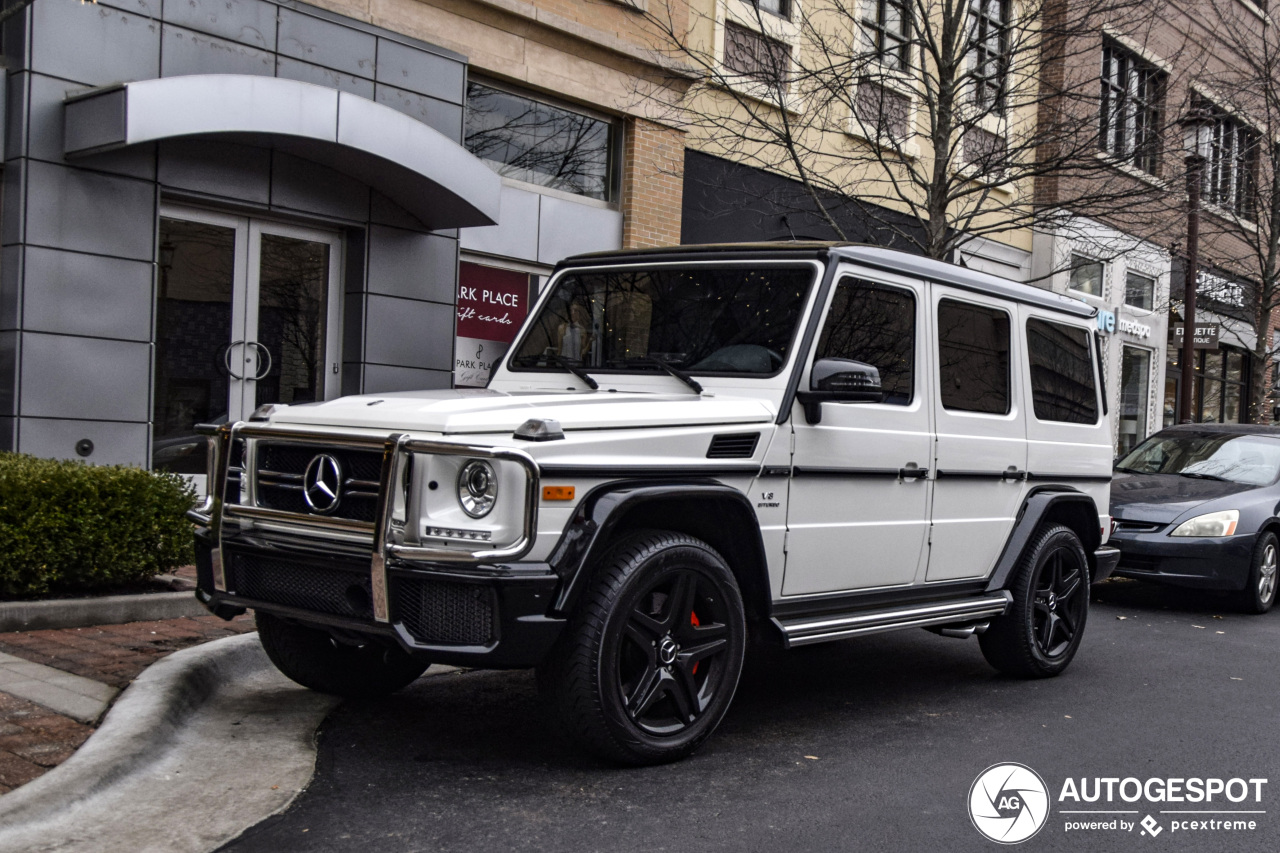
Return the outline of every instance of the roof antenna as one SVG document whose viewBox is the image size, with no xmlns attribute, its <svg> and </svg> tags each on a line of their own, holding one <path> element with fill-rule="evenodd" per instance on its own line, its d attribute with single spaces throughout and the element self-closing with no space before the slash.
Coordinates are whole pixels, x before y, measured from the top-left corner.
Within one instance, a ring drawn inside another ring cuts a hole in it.
<svg viewBox="0 0 1280 853">
<path fill-rule="evenodd" d="M 784 214 L 781 217 L 781 222 L 787 230 L 790 236 L 790 240 L 794 242 L 797 241 L 796 236 L 789 223 L 788 215 Z"/>
</svg>

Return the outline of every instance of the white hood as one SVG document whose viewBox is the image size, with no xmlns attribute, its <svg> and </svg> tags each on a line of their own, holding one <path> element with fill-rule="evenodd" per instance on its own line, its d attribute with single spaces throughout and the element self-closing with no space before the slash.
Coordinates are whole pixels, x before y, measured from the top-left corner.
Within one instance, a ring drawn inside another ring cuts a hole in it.
<svg viewBox="0 0 1280 853">
<path fill-rule="evenodd" d="M 567 430 L 759 423 L 772 421 L 776 412 L 762 399 L 607 391 L 507 393 L 483 389 L 387 393 L 345 397 L 333 401 L 285 407 L 270 417 L 273 424 L 308 425 L 451 434 L 510 432 L 528 419 L 538 417 L 555 419 Z"/>
</svg>

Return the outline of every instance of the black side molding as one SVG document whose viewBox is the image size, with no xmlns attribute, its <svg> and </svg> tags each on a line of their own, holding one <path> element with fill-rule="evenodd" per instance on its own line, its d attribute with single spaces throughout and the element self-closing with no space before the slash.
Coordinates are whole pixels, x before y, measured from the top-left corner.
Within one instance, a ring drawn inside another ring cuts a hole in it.
<svg viewBox="0 0 1280 853">
<path fill-rule="evenodd" d="M 726 503 L 735 504 L 754 522 L 756 513 L 745 495 L 736 489 L 709 481 L 676 481 L 660 483 L 633 480 L 607 483 L 595 488 L 581 501 L 548 560 L 552 570 L 562 579 L 549 613 L 554 616 L 564 616 L 570 612 L 588 580 L 592 564 L 606 549 L 621 520 L 632 510 L 644 504 L 663 501 L 688 501 L 717 514 L 716 524 L 723 527 L 731 522 L 733 509 L 726 511 Z M 753 536 L 735 537 L 737 549 L 754 555 L 759 566 L 765 566 L 765 552 L 757 524 L 752 524 Z"/>
</svg>

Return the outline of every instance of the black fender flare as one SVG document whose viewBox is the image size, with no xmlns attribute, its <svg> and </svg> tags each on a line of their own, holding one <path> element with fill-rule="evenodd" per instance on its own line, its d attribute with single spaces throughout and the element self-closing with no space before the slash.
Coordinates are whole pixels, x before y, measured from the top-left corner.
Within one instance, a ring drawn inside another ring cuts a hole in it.
<svg viewBox="0 0 1280 853">
<path fill-rule="evenodd" d="M 1092 520 L 1089 532 L 1081 537 L 1091 571 L 1095 570 L 1096 552 L 1101 540 L 1101 533 L 1095 520 L 1099 517 L 1098 508 L 1091 496 L 1068 486 L 1045 486 L 1034 491 L 1023 501 L 1017 519 L 986 588 L 986 592 L 995 592 L 1005 588 L 1031 539 L 1045 517 L 1058 510 L 1073 504 L 1087 510 Z"/>
<path fill-rule="evenodd" d="M 695 501 L 701 504 L 728 503 L 741 509 L 751 521 L 751 532 L 737 541 L 737 548 L 747 548 L 764 574 L 762 580 L 766 606 L 768 599 L 768 581 L 764 547 L 754 509 L 745 495 L 737 489 L 709 480 L 665 481 L 658 483 L 651 481 L 615 481 L 595 487 L 581 500 L 548 559 L 550 567 L 562 579 L 549 615 L 565 617 L 571 612 L 587 583 L 592 565 L 609 546 L 613 536 L 626 516 L 638 508 L 660 502 Z M 727 528 L 734 522 L 726 518 L 721 523 Z M 744 599 L 751 591 L 743 588 Z M 732 560 L 731 555 L 725 554 L 726 560 Z"/>
</svg>

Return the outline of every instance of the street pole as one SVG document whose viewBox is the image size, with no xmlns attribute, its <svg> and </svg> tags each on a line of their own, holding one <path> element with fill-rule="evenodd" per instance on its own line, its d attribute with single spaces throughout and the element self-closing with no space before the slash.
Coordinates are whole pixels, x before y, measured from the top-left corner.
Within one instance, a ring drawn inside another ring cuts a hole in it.
<svg viewBox="0 0 1280 853">
<path fill-rule="evenodd" d="M 1179 400 L 1178 423 L 1192 423 L 1192 401 L 1194 385 L 1194 340 L 1198 270 L 1198 239 L 1203 173 L 1205 158 L 1196 146 L 1186 158 L 1188 205 L 1187 242 L 1187 254 L 1184 278 L 1185 287 L 1184 304 L 1184 331 L 1180 359 L 1182 393 Z"/>
</svg>

